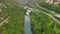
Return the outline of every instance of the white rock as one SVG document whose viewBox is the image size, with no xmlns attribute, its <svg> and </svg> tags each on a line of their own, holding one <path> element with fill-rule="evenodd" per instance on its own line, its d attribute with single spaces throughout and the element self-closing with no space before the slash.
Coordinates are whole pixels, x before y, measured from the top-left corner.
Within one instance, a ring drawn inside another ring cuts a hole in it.
<svg viewBox="0 0 60 34">
<path fill-rule="evenodd" d="M 56 5 L 60 3 L 58 2 L 53 3 Z"/>
<path fill-rule="evenodd" d="M 34 11 L 33 10 L 33 9 L 28 7 L 24 7 L 24 9 L 27 9 L 26 15 L 28 15 L 29 17 L 30 12 Z"/>
<path fill-rule="evenodd" d="M 60 18 L 60 14 L 55 14 L 54 16 L 58 17 L 59 18 Z"/>
</svg>

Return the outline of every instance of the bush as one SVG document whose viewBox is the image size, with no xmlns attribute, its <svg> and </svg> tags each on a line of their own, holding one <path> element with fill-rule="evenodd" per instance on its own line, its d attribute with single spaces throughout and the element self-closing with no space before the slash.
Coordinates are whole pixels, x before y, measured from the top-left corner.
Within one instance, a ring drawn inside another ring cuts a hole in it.
<svg viewBox="0 0 60 34">
<path fill-rule="evenodd" d="M 39 5 L 47 9 L 57 11 L 55 12 L 60 13 L 60 7 L 59 9 L 60 5 L 60 4 L 56 5 L 47 3 L 43 1 L 42 3 L 40 0 Z"/>
<path fill-rule="evenodd" d="M 22 4 L 20 4 L 13 2 L 8 1 L 7 3 L 7 0 L 2 0 L 0 2 L 2 1 L 2 3 L 8 7 L 6 8 L 1 8 L 3 12 L 1 13 L 3 14 L 2 17 L 4 17 L 4 18 L 9 16 L 11 17 L 7 20 L 9 20 L 8 23 L 5 23 L 0 26 L 1 32 L 3 34 L 23 34 L 24 32 L 23 28 L 24 29 L 23 23 L 24 21 L 24 15 L 25 11 Z M 5 2 L 4 3 L 4 1 L 5 1 Z M 6 3 L 7 4 L 5 4 L 5 3 Z"/>
<path fill-rule="evenodd" d="M 50 17 L 44 14 L 39 11 L 36 11 L 32 12 L 30 16 L 31 20 L 32 29 L 34 34 L 56 34 L 60 33 L 60 25 Z M 56 24 L 56 28 L 55 26 Z"/>
</svg>

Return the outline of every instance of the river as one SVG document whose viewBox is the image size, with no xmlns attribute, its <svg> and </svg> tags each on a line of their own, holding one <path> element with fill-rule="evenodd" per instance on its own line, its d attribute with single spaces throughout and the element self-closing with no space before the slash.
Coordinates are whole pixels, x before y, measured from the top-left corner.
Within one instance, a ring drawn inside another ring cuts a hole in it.
<svg viewBox="0 0 60 34">
<path fill-rule="evenodd" d="M 32 10 L 29 8 L 25 11 L 27 11 L 25 17 L 24 28 L 24 34 L 32 34 L 31 25 L 31 23 L 30 25 L 31 21 L 29 15 Z"/>
</svg>

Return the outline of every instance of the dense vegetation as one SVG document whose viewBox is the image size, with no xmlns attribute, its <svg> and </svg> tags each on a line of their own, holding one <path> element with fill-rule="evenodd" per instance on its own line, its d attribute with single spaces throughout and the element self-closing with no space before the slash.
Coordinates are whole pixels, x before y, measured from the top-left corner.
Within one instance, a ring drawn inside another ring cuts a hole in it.
<svg viewBox="0 0 60 34">
<path fill-rule="evenodd" d="M 55 5 L 53 4 L 46 3 L 45 0 L 39 0 L 39 2 L 38 2 L 40 6 L 41 6 L 47 9 L 57 11 L 55 12 L 60 13 L 60 9 L 59 11 L 60 7 L 59 9 L 60 5 L 60 4 Z M 56 0 L 54 0 L 54 1 L 55 1 Z"/>
<path fill-rule="evenodd" d="M 50 17 L 39 11 L 35 10 L 35 11 L 31 13 L 30 18 L 31 16 L 31 22 L 33 33 L 34 34 L 60 34 L 60 25 Z"/>
<path fill-rule="evenodd" d="M 52 16 L 54 15 L 49 11 L 52 10 L 53 10 L 57 12 L 58 13 L 60 13 L 60 9 L 59 11 L 60 7 L 59 9 L 60 4 L 56 5 L 45 3 L 44 0 L 40 1 L 42 0 L 38 1 L 38 4 L 32 4 L 32 7 L 36 9 L 41 10 L 39 11 L 34 10 L 31 14 L 31 16 L 30 14 L 32 28 L 33 34 L 60 34 L 60 30 L 59 32 L 60 28 L 60 24 L 58 24 L 55 20 L 43 13 L 41 11 L 45 12 L 51 15 Z M 41 6 L 38 6 L 39 5 Z"/>
<path fill-rule="evenodd" d="M 59 24 L 53 19 L 47 15 L 41 12 L 42 11 L 47 13 L 52 16 L 54 15 L 49 11 L 52 10 L 53 10 L 57 12 L 58 13 L 60 13 L 60 7 L 59 9 L 60 5 L 60 4 L 56 5 L 52 4 L 47 4 L 49 3 L 44 2 L 44 0 L 39 0 L 38 3 L 39 4 L 32 4 L 34 3 L 30 4 L 28 2 L 27 6 L 28 5 L 33 8 L 34 8 L 34 11 L 30 13 L 31 22 L 32 30 L 33 34 L 60 34 L 60 24 Z M 18 4 L 16 0 L 0 0 L 0 25 L 2 21 L 3 22 L 7 17 L 11 16 L 10 17 L 7 21 L 7 23 L 4 22 L 5 23 L 1 25 L 0 28 L 0 33 L 3 34 L 24 34 L 24 12 L 25 14 L 24 6 L 18 2 Z M 60 20 L 59 17 L 58 19 Z M 35 10 L 36 9 L 38 10 Z M 2 19 L 1 20 L 1 18 L 2 18 Z"/>
<path fill-rule="evenodd" d="M 5 23 L 0 26 L 0 33 L 5 34 L 23 34 L 24 29 L 23 31 L 24 27 L 23 28 L 24 17 L 24 13 L 25 11 L 22 5 L 23 4 L 19 4 L 16 2 L 14 2 L 10 0 L 0 0 L 0 3 L 4 4 L 6 7 L 2 6 L 4 7 L 0 7 L 1 10 L 2 8 L 2 12 L 0 14 L 1 14 L 0 17 L 5 18 L 3 20 L 7 18 L 9 16 L 11 17 L 7 20 L 9 20 L 8 23 Z M 10 3 L 10 1 L 11 1 L 11 2 Z"/>
<path fill-rule="evenodd" d="M 38 5 L 39 4 L 32 4 L 31 6 L 36 9 L 43 11 L 51 15 L 54 15 L 50 12 L 51 11 L 47 9 Z"/>
</svg>

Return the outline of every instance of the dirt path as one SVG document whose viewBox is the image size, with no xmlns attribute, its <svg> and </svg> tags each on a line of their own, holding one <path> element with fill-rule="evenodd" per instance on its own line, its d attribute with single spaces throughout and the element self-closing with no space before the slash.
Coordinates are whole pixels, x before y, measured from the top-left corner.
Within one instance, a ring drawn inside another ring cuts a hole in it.
<svg viewBox="0 0 60 34">
<path fill-rule="evenodd" d="M 37 10 L 39 9 L 33 9 L 39 11 L 45 14 L 50 17 L 58 23 L 60 24 L 60 21 L 58 20 L 53 16 L 43 11 Z"/>
<path fill-rule="evenodd" d="M 8 17 L 1 22 L 0 25 L 0 26 L 4 24 L 5 23 L 7 23 L 9 18 L 10 18 L 10 16 Z"/>
</svg>

